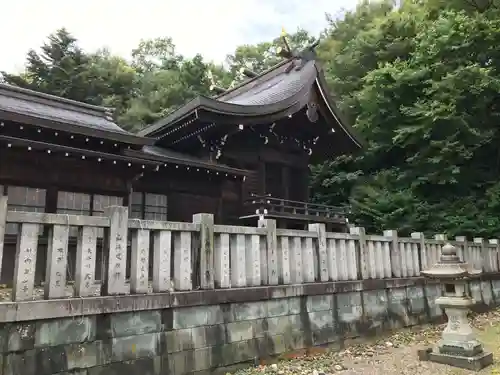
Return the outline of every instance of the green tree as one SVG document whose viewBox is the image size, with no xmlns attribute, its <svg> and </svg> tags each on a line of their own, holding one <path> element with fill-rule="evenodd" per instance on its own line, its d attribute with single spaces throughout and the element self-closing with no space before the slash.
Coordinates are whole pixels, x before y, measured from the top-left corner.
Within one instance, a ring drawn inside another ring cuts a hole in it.
<svg viewBox="0 0 500 375">
<path fill-rule="evenodd" d="M 499 165 L 497 120 L 499 113 L 497 94 L 500 88 L 499 57 L 496 46 L 500 41 L 500 22 L 495 11 L 443 10 L 437 15 L 428 8 L 406 3 L 402 8 L 374 18 L 367 30 L 360 30 L 352 40 L 339 49 L 337 59 L 351 58 L 349 78 L 351 82 L 345 83 L 345 69 L 332 69 L 330 80 L 334 89 L 338 87 L 349 106 L 345 107 L 356 120 L 356 126 L 368 139 L 368 147 L 362 155 L 341 158 L 314 168 L 315 176 L 313 187 L 320 201 L 338 202 L 350 198 L 353 207 L 354 219 L 373 230 L 380 231 L 385 228 L 395 228 L 406 232 L 413 230 L 494 236 L 499 230 L 498 181 Z"/>
<path fill-rule="evenodd" d="M 87 66 L 89 62 L 89 57 L 78 46 L 76 40 L 64 27 L 48 37 L 48 41 L 42 45 L 40 54 L 34 50 L 30 50 L 27 57 L 26 70 L 23 74 L 10 74 L 2 71 L 3 80 L 7 83 L 26 88 L 35 89 L 39 91 L 60 96 L 71 99 L 94 103 L 93 97 L 87 92 L 85 83 L 87 78 Z"/>
</svg>

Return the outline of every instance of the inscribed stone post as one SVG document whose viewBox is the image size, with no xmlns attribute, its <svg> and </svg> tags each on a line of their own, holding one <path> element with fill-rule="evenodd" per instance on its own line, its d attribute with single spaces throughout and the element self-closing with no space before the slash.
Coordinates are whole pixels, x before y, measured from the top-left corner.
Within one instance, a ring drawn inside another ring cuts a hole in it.
<svg viewBox="0 0 500 375">
<path fill-rule="evenodd" d="M 267 229 L 266 242 L 267 256 L 267 273 L 268 277 L 267 284 L 270 285 L 278 285 L 278 272 L 277 249 L 277 242 L 276 225 L 276 221 L 272 219 L 264 219 L 259 220 L 258 227 Z M 266 260 L 262 259 L 262 261 L 266 261 Z"/>
<path fill-rule="evenodd" d="M 85 226 L 79 228 L 79 231 L 77 241 L 76 264 L 75 273 L 75 297 L 84 297 L 93 295 L 93 286 L 95 277 L 96 259 L 97 233 L 98 228 Z"/>
<path fill-rule="evenodd" d="M 469 262 L 470 260 L 470 255 L 468 243 L 467 238 L 466 236 L 457 236 L 456 235 L 455 240 L 457 243 L 458 247 L 457 249 L 457 253 L 461 260 L 465 262 Z"/>
<path fill-rule="evenodd" d="M 246 280 L 247 286 L 257 286 L 261 284 L 261 270 L 260 247 L 261 237 L 257 234 L 246 236 L 245 262 L 246 270 Z"/>
<path fill-rule="evenodd" d="M 475 251 L 474 254 L 475 255 L 474 259 L 473 264 L 475 268 L 480 270 L 485 271 L 485 266 L 484 262 L 485 258 L 485 246 L 484 239 L 479 237 L 475 238 L 473 238 L 473 243 L 479 247 L 479 251 Z"/>
<path fill-rule="evenodd" d="M 174 234 L 174 273 L 173 277 L 175 290 L 192 290 L 192 232 L 181 231 Z"/>
<path fill-rule="evenodd" d="M 290 269 L 291 275 L 291 279 L 292 283 L 297 284 L 301 284 L 303 281 L 303 276 L 302 253 L 302 242 L 300 237 L 291 237 L 291 241 L 290 260 L 291 265 Z"/>
<path fill-rule="evenodd" d="M 318 254 L 319 266 L 319 273 L 320 281 L 325 282 L 329 280 L 328 260 L 327 249 L 326 231 L 325 224 L 320 224 L 317 223 L 309 225 L 309 231 L 316 232 L 318 236 L 316 250 Z"/>
<path fill-rule="evenodd" d="M 246 239 L 244 234 L 238 234 L 230 236 L 231 262 L 231 287 L 242 287 L 246 286 L 246 259 L 245 255 L 246 245 Z"/>
<path fill-rule="evenodd" d="M 171 231 L 159 230 L 154 233 L 153 238 L 154 255 L 153 256 L 153 292 L 162 292 L 169 291 L 171 287 L 171 262 L 172 240 Z"/>
<path fill-rule="evenodd" d="M 37 252 L 39 228 L 39 224 L 23 223 L 20 227 L 18 235 L 15 262 L 14 276 L 12 296 L 13 301 L 29 300 L 33 298 L 34 281 L 36 268 Z"/>
<path fill-rule="evenodd" d="M 314 243 L 312 237 L 306 237 L 301 239 L 303 243 L 302 250 L 302 254 L 303 276 L 303 280 L 307 283 L 311 283 L 316 281 L 315 273 L 315 269 L 314 262 L 315 264 L 314 249 Z"/>
<path fill-rule="evenodd" d="M 131 249 L 131 261 L 130 284 L 130 291 L 134 294 L 144 294 L 148 293 L 149 284 L 148 283 L 149 279 L 148 275 L 149 267 L 149 256 L 150 234 L 149 230 L 140 229 L 138 230 L 134 230 L 132 234 Z"/>
<path fill-rule="evenodd" d="M 277 239 L 278 257 L 278 276 L 280 284 L 290 284 L 291 280 L 290 269 L 290 252 L 289 245 L 290 241 L 288 236 L 281 236 Z"/>
<path fill-rule="evenodd" d="M 418 257 L 419 273 L 416 275 L 419 276 L 420 274 L 420 270 L 426 269 L 427 265 L 427 256 L 425 244 L 425 237 L 423 233 L 419 232 L 415 232 L 411 233 L 411 238 L 419 241 L 418 242 L 417 246 L 418 246 L 417 252 L 418 250 Z"/>
<path fill-rule="evenodd" d="M 214 289 L 214 270 L 215 266 L 214 261 L 214 215 L 202 213 L 193 215 L 193 223 L 200 225 L 200 247 L 199 251 L 200 267 L 200 285 L 201 289 Z"/>
<path fill-rule="evenodd" d="M 358 236 L 359 250 L 359 254 L 358 254 L 360 262 L 361 270 L 361 275 L 360 275 L 362 279 L 369 279 L 370 272 L 369 271 L 369 256 L 368 249 L 366 243 L 365 232 L 364 228 L 358 227 L 350 227 L 350 234 Z"/>
<path fill-rule="evenodd" d="M 107 295 L 116 295 L 125 293 L 126 270 L 127 258 L 127 243 L 128 221 L 128 208 L 120 206 L 112 206 L 105 209 L 105 212 L 110 219 L 110 226 L 108 234 L 107 253 L 107 262 L 104 292 Z"/>
<path fill-rule="evenodd" d="M 383 230 L 383 236 L 391 238 L 391 252 L 390 250 L 391 258 L 391 262 L 392 276 L 397 278 L 402 276 L 401 261 L 401 255 L 399 247 L 398 234 L 396 230 Z"/>
<path fill-rule="evenodd" d="M 67 261 L 68 247 L 69 225 L 54 225 L 49 229 L 46 274 L 46 278 L 44 288 L 44 295 L 45 299 L 62 298 L 66 296 L 66 283 Z"/>
<path fill-rule="evenodd" d="M 230 260 L 229 262 L 230 254 L 230 235 L 227 233 L 221 233 L 215 238 L 214 242 L 215 274 L 214 279 L 215 287 L 220 288 L 230 288 Z"/>
<path fill-rule="evenodd" d="M 499 268 L 498 260 L 499 252 L 499 243 L 498 239 L 489 239 L 490 251 L 490 260 L 491 258 L 490 264 L 491 268 L 490 272 L 498 272 Z"/>
</svg>

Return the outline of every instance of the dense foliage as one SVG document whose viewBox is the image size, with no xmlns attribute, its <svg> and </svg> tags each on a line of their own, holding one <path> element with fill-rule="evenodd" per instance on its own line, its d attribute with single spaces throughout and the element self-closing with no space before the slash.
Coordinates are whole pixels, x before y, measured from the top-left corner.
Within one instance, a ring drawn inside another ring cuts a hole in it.
<svg viewBox="0 0 500 375">
<path fill-rule="evenodd" d="M 418 231 L 490 237 L 500 237 L 500 122 L 500 8 L 496 0 L 406 0 L 396 6 L 388 0 L 377 2 L 363 2 L 339 19 L 330 18 L 318 51 L 332 93 L 347 116 L 366 140 L 367 146 L 362 154 L 343 157 L 312 167 L 311 187 L 315 201 L 331 204 L 351 203 L 353 220 L 373 231 L 397 229 L 404 233 Z M 211 82 L 206 72 L 211 71 L 215 84 L 226 87 L 239 81 L 238 71 L 243 65 L 260 72 L 278 61 L 274 52 L 280 40 L 238 47 L 225 66 L 215 65 L 198 56 L 186 58 L 178 54 L 170 37 L 144 41 L 132 52 L 132 61 L 127 61 L 104 50 L 88 54 L 78 47 L 78 42 L 64 29 L 50 36 L 39 52 L 31 51 L 28 55 L 26 69 L 21 75 L 2 73 L 5 82 L 91 103 L 116 107 L 118 122 L 127 129 L 134 131 L 154 121 L 198 94 L 209 95 Z M 300 30 L 289 38 L 297 46 L 307 44 L 312 38 L 307 32 Z"/>
</svg>

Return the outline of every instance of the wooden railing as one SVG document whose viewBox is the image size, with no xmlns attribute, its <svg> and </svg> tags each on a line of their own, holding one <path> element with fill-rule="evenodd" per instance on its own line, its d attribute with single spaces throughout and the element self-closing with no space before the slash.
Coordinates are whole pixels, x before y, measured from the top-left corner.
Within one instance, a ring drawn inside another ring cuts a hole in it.
<svg viewBox="0 0 500 375">
<path fill-rule="evenodd" d="M 263 216 L 272 218 L 279 217 L 309 221 L 315 220 L 316 221 L 337 223 L 342 224 L 346 223 L 347 209 L 340 207 L 331 206 L 298 201 L 288 200 L 273 197 L 269 195 L 262 196 L 256 195 L 251 195 L 253 196 L 245 201 L 245 208 L 249 215 Z"/>
<path fill-rule="evenodd" d="M 399 238 L 396 231 L 385 231 L 383 235 L 366 235 L 363 228 L 352 228 L 350 233 L 326 233 L 324 223 L 309 224 L 308 230 L 277 229 L 275 219 L 260 219 L 258 227 L 214 225 L 212 214 L 194 214 L 192 223 L 185 223 L 128 219 L 128 208 L 117 206 L 109 207 L 105 217 L 8 211 L 6 197 L 0 197 L 0 265 L 14 268 L 11 298 L 14 302 L 37 298 L 51 299 L 105 295 L 160 293 L 198 289 L 239 288 L 254 286 L 297 284 L 320 282 L 417 277 L 421 271 L 437 261 L 441 248 L 446 242 L 445 235 L 436 235 L 434 239 L 425 239 L 422 233 L 413 233 L 411 238 Z M 499 245 L 496 239 L 485 241 L 479 237 L 470 242 L 458 236 L 452 243 L 459 247 L 461 258 L 486 272 L 499 272 Z M 18 223 L 19 233 L 16 246 L 3 245 L 5 223 Z M 39 287 L 35 282 L 36 265 L 42 261 L 45 266 L 43 293 L 36 294 Z M 78 228 L 77 245 L 73 250 L 68 244 L 72 227 Z M 97 243 L 99 228 L 104 228 L 103 248 L 99 250 Z M 40 233 L 48 233 L 46 248 L 39 246 Z M 74 280 L 68 280 L 68 270 L 74 261 Z M 10 255 L 12 266 L 5 264 Z M 40 226 L 46 227 L 48 231 L 40 231 Z"/>
</svg>

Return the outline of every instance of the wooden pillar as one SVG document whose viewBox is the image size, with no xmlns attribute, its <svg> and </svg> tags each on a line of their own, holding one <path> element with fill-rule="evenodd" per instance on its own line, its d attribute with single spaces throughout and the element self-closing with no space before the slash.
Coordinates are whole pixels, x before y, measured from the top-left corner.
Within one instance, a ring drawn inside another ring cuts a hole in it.
<svg viewBox="0 0 500 375">
<path fill-rule="evenodd" d="M 4 240 L 6 228 L 7 222 L 6 224 L 7 212 L 7 196 L 4 196 L 0 195 L 0 278 L 1 276 L 2 266 L 3 252 L 4 244 Z"/>
<path fill-rule="evenodd" d="M 259 160 L 258 167 L 259 191 L 259 195 L 264 195 L 267 193 L 266 188 L 266 166 L 264 161 L 263 160 Z"/>
<path fill-rule="evenodd" d="M 57 211 L 58 195 L 58 188 L 53 186 L 49 186 L 46 190 L 45 213 L 56 213 Z"/>
<path fill-rule="evenodd" d="M 290 200 L 290 186 L 289 188 L 290 182 L 290 167 L 287 165 L 283 165 L 282 168 L 282 192 L 283 196 L 282 198 L 286 200 Z"/>
</svg>

